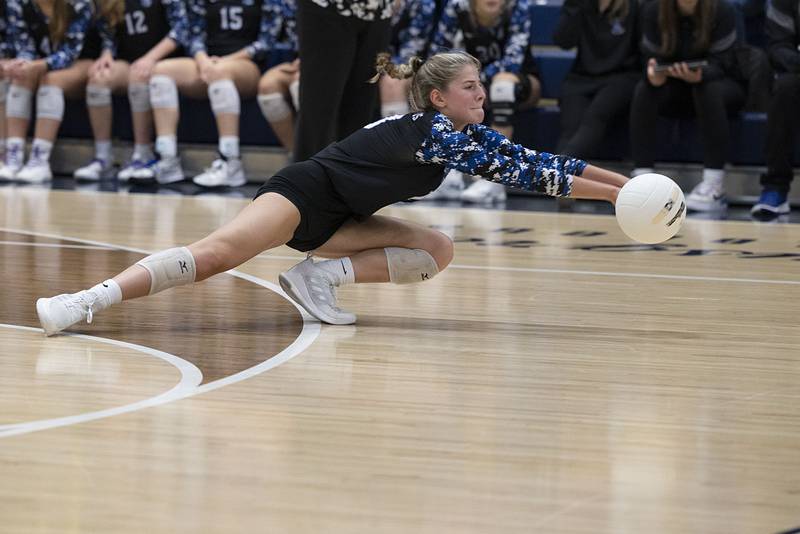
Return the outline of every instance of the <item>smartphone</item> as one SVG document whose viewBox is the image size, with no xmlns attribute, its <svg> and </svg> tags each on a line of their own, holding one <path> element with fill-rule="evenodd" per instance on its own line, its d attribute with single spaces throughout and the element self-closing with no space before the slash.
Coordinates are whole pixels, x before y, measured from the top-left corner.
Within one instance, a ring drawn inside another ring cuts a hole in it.
<svg viewBox="0 0 800 534">
<path fill-rule="evenodd" d="M 691 61 L 685 62 L 689 69 L 701 69 L 707 66 L 708 62 L 705 60 L 695 60 Z M 657 64 L 654 68 L 654 72 L 662 72 L 667 71 L 670 67 L 679 62 L 675 62 L 673 63 L 661 64 Z"/>
</svg>

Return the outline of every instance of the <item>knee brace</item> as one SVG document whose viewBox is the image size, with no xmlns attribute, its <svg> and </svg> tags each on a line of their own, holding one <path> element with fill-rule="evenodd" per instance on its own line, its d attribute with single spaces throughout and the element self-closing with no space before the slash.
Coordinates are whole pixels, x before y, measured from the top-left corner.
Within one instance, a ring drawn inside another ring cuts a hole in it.
<svg viewBox="0 0 800 534">
<path fill-rule="evenodd" d="M 391 247 L 384 248 L 387 259 L 390 281 L 396 284 L 404 284 L 420 282 L 433 278 L 439 271 L 437 263 L 434 259 L 427 251 L 420 249 L 414 249 Z"/>
<path fill-rule="evenodd" d="M 36 114 L 37 118 L 53 119 L 59 121 L 63 120 L 64 106 L 64 98 L 63 91 L 60 87 L 51 85 L 41 85 L 37 92 L 37 110 Z"/>
<path fill-rule="evenodd" d="M 0 104 L 5 104 L 8 92 L 9 83 L 8 80 L 2 79 L 4 80 L 0 80 Z"/>
<path fill-rule="evenodd" d="M 9 117 L 24 119 L 30 119 L 32 107 L 32 91 L 24 87 L 12 84 L 9 89 L 6 104 L 6 115 Z"/>
<path fill-rule="evenodd" d="M 289 88 L 290 93 L 293 105 L 296 112 L 300 110 L 299 93 L 299 89 L 300 83 L 298 79 L 290 83 Z"/>
<path fill-rule="evenodd" d="M 108 87 L 91 84 L 86 86 L 86 102 L 88 107 L 105 107 L 110 106 L 112 102 L 111 89 Z"/>
<path fill-rule="evenodd" d="M 151 110 L 149 85 L 142 83 L 131 83 L 128 87 L 128 97 L 131 110 L 136 113 L 141 112 L 147 112 Z"/>
<path fill-rule="evenodd" d="M 281 93 L 270 93 L 266 94 L 258 95 L 257 100 L 264 117 L 270 122 L 283 120 L 287 118 L 291 115 L 291 109 L 284 97 Z"/>
<path fill-rule="evenodd" d="M 178 93 L 176 85 L 173 79 L 164 75 L 156 75 L 151 78 L 149 84 L 150 102 L 153 108 L 178 108 Z"/>
<path fill-rule="evenodd" d="M 215 115 L 223 113 L 232 114 L 240 114 L 240 99 L 238 91 L 232 80 L 226 79 L 222 79 L 211 83 L 208 88 L 208 94 L 212 110 Z"/>
<path fill-rule="evenodd" d="M 169 288 L 192 283 L 195 279 L 195 260 L 187 247 L 178 247 L 159 252 L 149 256 L 136 263 L 147 270 L 151 277 L 150 295 L 154 294 Z"/>
<path fill-rule="evenodd" d="M 490 89 L 490 103 L 492 111 L 494 123 L 501 126 L 507 126 L 511 125 L 511 119 L 514 113 L 515 109 L 516 98 L 515 83 L 509 80 L 501 80 L 492 83 Z"/>
</svg>

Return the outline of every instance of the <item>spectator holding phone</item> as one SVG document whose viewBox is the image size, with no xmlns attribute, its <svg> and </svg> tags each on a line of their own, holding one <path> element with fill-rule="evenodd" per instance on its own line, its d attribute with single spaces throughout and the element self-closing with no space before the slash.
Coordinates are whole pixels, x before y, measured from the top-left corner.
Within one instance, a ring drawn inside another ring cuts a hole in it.
<svg viewBox="0 0 800 534">
<path fill-rule="evenodd" d="M 688 208 L 698 211 L 715 211 L 725 209 L 726 203 L 723 182 L 730 135 L 728 116 L 744 107 L 746 88 L 734 78 L 737 32 L 734 8 L 725 0 L 658 0 L 645 5 L 642 20 L 643 32 L 641 46 L 643 56 L 647 58 L 646 77 L 637 85 L 631 109 L 631 145 L 635 167 L 633 175 L 651 172 L 654 164 L 657 143 L 655 125 L 659 114 L 673 117 L 696 116 L 701 134 L 704 166 L 702 180 L 686 198 Z"/>
</svg>

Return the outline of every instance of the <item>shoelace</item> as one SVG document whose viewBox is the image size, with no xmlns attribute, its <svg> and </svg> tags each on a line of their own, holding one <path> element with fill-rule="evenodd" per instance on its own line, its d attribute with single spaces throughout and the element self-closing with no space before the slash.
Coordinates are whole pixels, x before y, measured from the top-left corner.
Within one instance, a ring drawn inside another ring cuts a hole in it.
<svg viewBox="0 0 800 534">
<path fill-rule="evenodd" d="M 98 297 L 97 295 L 85 291 L 80 294 L 78 298 L 82 304 L 86 305 L 87 320 L 87 324 L 91 324 L 93 319 L 93 307 Z"/>
</svg>

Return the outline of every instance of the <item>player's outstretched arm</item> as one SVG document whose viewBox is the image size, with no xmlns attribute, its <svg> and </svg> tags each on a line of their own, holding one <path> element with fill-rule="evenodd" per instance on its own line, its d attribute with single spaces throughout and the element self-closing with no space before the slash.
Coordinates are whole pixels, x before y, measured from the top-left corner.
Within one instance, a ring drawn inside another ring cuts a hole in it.
<svg viewBox="0 0 800 534">
<path fill-rule="evenodd" d="M 599 180 L 588 173 L 589 167 L 587 167 L 582 176 L 572 176 L 572 186 L 569 197 L 581 199 L 604 200 L 616 205 L 617 197 L 621 188 L 610 183 L 605 183 Z"/>
<path fill-rule="evenodd" d="M 588 165 L 582 172 L 581 177 L 590 180 L 607 184 L 613 185 L 620 188 L 626 184 L 629 180 L 629 178 L 621 174 L 592 165 Z"/>
</svg>

